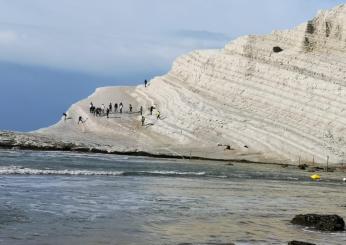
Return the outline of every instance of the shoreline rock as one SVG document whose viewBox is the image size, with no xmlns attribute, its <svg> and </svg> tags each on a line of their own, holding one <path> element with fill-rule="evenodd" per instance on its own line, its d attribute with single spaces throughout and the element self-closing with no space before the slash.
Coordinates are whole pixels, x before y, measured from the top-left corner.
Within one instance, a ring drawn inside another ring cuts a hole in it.
<svg viewBox="0 0 346 245">
<path fill-rule="evenodd" d="M 290 245 L 317 245 L 315 244 L 306 242 L 298 241 L 291 241 L 287 244 Z"/>
<path fill-rule="evenodd" d="M 304 215 L 300 214 L 301 215 L 296 215 L 291 221 L 292 224 L 299 225 L 316 229 L 316 230 L 328 232 L 344 231 L 345 229 L 345 224 L 344 219 L 337 215 L 328 215 L 308 214 Z"/>
</svg>

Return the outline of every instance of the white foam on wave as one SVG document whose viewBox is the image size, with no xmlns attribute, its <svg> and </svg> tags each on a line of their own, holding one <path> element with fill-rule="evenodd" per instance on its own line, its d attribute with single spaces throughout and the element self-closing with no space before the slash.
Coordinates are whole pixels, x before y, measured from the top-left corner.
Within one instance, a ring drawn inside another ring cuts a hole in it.
<svg viewBox="0 0 346 245">
<path fill-rule="evenodd" d="M 41 169 L 36 169 L 28 168 L 17 166 L 10 166 L 6 167 L 0 167 L 0 175 L 58 175 L 89 176 L 118 176 L 123 175 L 124 172 L 120 171 L 100 171 L 80 170 L 71 170 L 73 169 L 67 170 L 68 169 L 63 170 Z"/>
<path fill-rule="evenodd" d="M 28 168 L 20 166 L 4 166 L 0 168 L 0 175 L 60 175 L 83 176 L 106 176 L 137 175 L 151 175 L 174 176 L 204 176 L 207 174 L 204 172 L 190 172 L 168 171 L 128 171 L 130 172 L 122 171 L 93 171 L 89 170 L 67 169 L 63 170 L 45 169 L 38 169 Z"/>
<path fill-rule="evenodd" d="M 144 174 L 161 175 L 182 175 L 199 176 L 203 176 L 207 174 L 204 172 L 187 172 L 171 171 L 138 171 L 138 173 Z"/>
</svg>

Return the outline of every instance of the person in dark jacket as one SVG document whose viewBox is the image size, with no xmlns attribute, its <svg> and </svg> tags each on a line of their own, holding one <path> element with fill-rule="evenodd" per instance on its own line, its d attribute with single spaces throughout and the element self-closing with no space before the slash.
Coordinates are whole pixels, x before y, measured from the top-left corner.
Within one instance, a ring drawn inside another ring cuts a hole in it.
<svg viewBox="0 0 346 245">
<path fill-rule="evenodd" d="M 133 108 L 131 104 L 129 104 L 129 112 L 132 113 L 132 110 Z"/>
<path fill-rule="evenodd" d="M 78 123 L 79 125 L 79 123 L 83 123 L 83 125 L 85 121 L 84 121 L 82 116 L 79 116 Z"/>
</svg>

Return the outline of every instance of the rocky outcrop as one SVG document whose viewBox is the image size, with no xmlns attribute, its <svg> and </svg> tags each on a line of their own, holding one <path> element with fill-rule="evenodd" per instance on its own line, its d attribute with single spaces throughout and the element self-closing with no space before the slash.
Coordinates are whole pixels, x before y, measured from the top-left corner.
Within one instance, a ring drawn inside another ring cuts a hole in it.
<svg viewBox="0 0 346 245">
<path fill-rule="evenodd" d="M 85 146 L 65 141 L 60 141 L 48 136 L 29 133 L 9 132 L 0 131 L 0 148 L 14 148 L 19 149 L 42 150 L 66 151 L 72 151 L 76 150 L 81 151 L 87 147 Z"/>
<path fill-rule="evenodd" d="M 226 45 L 223 49 L 195 51 L 177 58 L 169 74 L 151 79 L 149 86 L 100 88 L 88 98 L 73 105 L 67 113 L 74 119 L 61 122 L 49 128 L 40 130 L 42 134 L 105 145 L 111 150 L 124 151 L 129 149 L 157 153 L 168 153 L 176 155 L 188 155 L 251 160 L 261 162 L 279 162 L 291 164 L 306 163 L 316 163 L 325 164 L 328 158 L 329 164 L 338 164 L 344 160 L 346 145 L 346 21 L 346 5 L 341 5 L 333 9 L 320 12 L 314 19 L 303 24 L 292 30 L 276 31 L 269 35 L 259 36 L 252 35 L 239 38 Z M 113 114 L 110 119 L 91 117 L 88 111 L 90 101 L 97 105 L 124 102 L 125 110 L 130 103 L 136 112 L 143 105 L 146 127 L 141 127 L 139 114 Z M 155 115 L 150 115 L 147 108 L 153 105 L 161 112 L 161 120 L 157 120 Z M 75 123 L 79 115 L 89 119 L 82 125 Z M 216 145 L 230 145 L 232 150 L 226 151 Z"/>
<path fill-rule="evenodd" d="M 308 214 L 304 215 L 298 215 L 293 218 L 291 222 L 292 224 L 299 225 L 307 227 L 310 227 L 320 231 L 327 231 L 331 232 L 340 231 L 344 231 L 345 227 L 345 223 L 343 219 L 340 216 L 336 215 L 325 215 L 311 214 Z"/>
</svg>

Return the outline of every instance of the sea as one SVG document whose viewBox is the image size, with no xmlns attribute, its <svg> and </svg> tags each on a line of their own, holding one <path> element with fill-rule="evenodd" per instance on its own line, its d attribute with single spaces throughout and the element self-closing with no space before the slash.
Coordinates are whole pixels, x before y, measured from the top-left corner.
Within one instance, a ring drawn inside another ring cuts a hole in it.
<svg viewBox="0 0 346 245">
<path fill-rule="evenodd" d="M 286 244 L 293 239 L 323 245 L 346 245 L 346 232 L 329 233 L 316 231 L 308 228 L 293 225 L 289 222 L 295 215 L 311 213 L 326 214 L 337 214 L 346 219 L 346 184 L 342 180 L 346 173 L 321 173 L 321 180 L 317 182 L 310 179 L 311 173 L 293 167 L 259 164 L 201 161 L 182 159 L 163 159 L 133 156 L 9 150 L 0 150 L 0 244 L 23 245 L 78 244 L 161 245 L 234 244 L 239 245 Z"/>
</svg>

